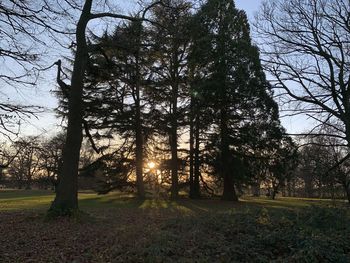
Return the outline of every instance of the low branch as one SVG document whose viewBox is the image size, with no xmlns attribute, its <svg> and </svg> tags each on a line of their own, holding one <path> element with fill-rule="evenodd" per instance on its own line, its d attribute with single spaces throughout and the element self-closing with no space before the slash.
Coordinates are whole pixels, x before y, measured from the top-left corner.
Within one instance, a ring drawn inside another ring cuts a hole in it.
<svg viewBox="0 0 350 263">
<path fill-rule="evenodd" d="M 100 154 L 101 153 L 101 149 L 97 148 L 97 147 L 89 130 L 88 122 L 85 120 L 83 120 L 83 123 L 85 134 L 88 138 L 90 142 L 92 147 L 97 154 Z"/>
</svg>

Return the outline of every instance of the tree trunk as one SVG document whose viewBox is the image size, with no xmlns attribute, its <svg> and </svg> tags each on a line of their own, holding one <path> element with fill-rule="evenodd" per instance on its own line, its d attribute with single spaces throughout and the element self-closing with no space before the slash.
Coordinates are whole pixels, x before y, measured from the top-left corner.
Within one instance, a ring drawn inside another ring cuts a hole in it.
<svg viewBox="0 0 350 263">
<path fill-rule="evenodd" d="M 172 125 L 171 129 L 170 138 L 171 146 L 170 144 L 171 150 L 171 179 L 172 183 L 171 188 L 171 198 L 176 199 L 178 196 L 178 165 L 177 144 L 177 122 L 175 113 L 173 111 L 172 121 Z M 172 109 L 176 112 L 174 108 Z"/>
<path fill-rule="evenodd" d="M 273 189 L 272 189 L 270 197 L 272 200 L 275 200 L 276 195 L 276 191 Z"/>
<path fill-rule="evenodd" d="M 137 54 L 136 57 L 136 85 L 135 108 L 136 112 L 135 117 L 136 139 L 136 173 L 137 189 L 138 197 L 140 198 L 144 198 L 145 194 L 143 178 L 143 134 L 142 125 L 141 110 L 140 87 L 140 79 L 139 58 L 139 54 Z"/>
<path fill-rule="evenodd" d="M 177 146 L 178 148 L 177 141 L 177 130 L 178 126 L 177 117 L 177 110 L 178 88 L 178 83 L 176 74 L 174 70 L 173 71 L 172 78 L 174 83 L 172 87 L 172 99 L 171 126 L 170 137 L 171 159 L 171 179 L 172 183 L 171 188 L 171 198 L 174 199 L 178 198 L 178 155 Z M 177 67 L 174 68 L 177 70 Z"/>
<path fill-rule="evenodd" d="M 350 183 L 344 185 L 346 194 L 347 196 L 348 202 L 350 205 Z"/>
<path fill-rule="evenodd" d="M 238 197 L 237 196 L 234 188 L 234 184 L 231 176 L 226 173 L 224 175 L 224 187 L 223 194 L 221 198 L 221 199 L 225 201 L 238 201 Z"/>
<path fill-rule="evenodd" d="M 82 142 L 82 129 L 83 107 L 83 102 L 82 98 L 83 92 L 83 80 L 87 62 L 88 54 L 85 33 L 87 24 L 90 18 L 90 15 L 92 0 L 86 0 L 79 20 L 77 25 L 76 34 L 76 51 L 68 100 L 68 123 L 66 140 L 62 156 L 63 161 L 59 184 L 56 192 L 56 196 L 51 206 L 50 210 L 61 215 L 71 215 L 72 210 L 78 210 L 78 172 L 81 146 Z"/>
<path fill-rule="evenodd" d="M 220 149 L 221 157 L 220 168 L 221 176 L 224 180 L 224 185 L 223 194 L 221 199 L 227 201 L 238 201 L 238 198 L 235 191 L 234 184 L 233 174 L 230 174 L 228 168 L 227 168 L 229 164 L 229 152 L 227 121 L 227 114 L 223 104 L 223 108 L 221 110 L 220 136 L 221 141 L 221 145 Z"/>
<path fill-rule="evenodd" d="M 140 113 L 140 105 L 139 100 L 136 104 L 136 174 L 137 186 L 138 196 L 139 198 L 143 198 L 145 197 L 145 193 L 143 179 L 143 137 L 141 120 Z"/>
<path fill-rule="evenodd" d="M 313 184 L 311 174 L 311 172 L 307 172 L 306 174 L 305 172 L 304 179 L 305 191 L 306 197 L 310 198 L 313 197 Z"/>
<path fill-rule="evenodd" d="M 287 189 L 288 197 L 291 197 L 292 195 L 292 185 L 291 187 L 292 183 L 289 181 L 287 184 Z"/>
<path fill-rule="evenodd" d="M 199 126 L 200 126 L 198 113 L 196 117 L 195 128 L 195 142 L 194 155 L 195 153 L 194 160 L 194 173 L 193 192 L 193 198 L 200 198 L 200 156 L 199 158 L 200 150 L 199 151 L 200 143 L 200 130 Z"/>
<path fill-rule="evenodd" d="M 191 198 L 195 198 L 194 195 L 194 120 L 193 122 L 194 115 L 193 110 L 194 107 L 193 102 L 194 98 L 192 97 L 191 96 L 190 109 L 190 124 L 189 143 L 189 155 L 190 161 L 189 180 L 190 186 L 189 197 Z"/>
<path fill-rule="evenodd" d="M 286 185 L 283 185 L 281 188 L 282 197 L 286 197 L 287 196 L 286 191 Z"/>
<path fill-rule="evenodd" d="M 274 183 L 273 181 L 272 186 L 271 192 L 270 194 L 270 198 L 273 200 L 275 200 L 276 196 L 278 192 L 279 186 L 280 188 L 280 183 L 276 182 Z"/>
<path fill-rule="evenodd" d="M 297 181 L 293 180 L 291 186 L 292 186 L 291 191 L 292 189 L 292 195 L 290 196 L 295 197 L 297 196 L 296 193 L 296 182 Z"/>
<path fill-rule="evenodd" d="M 32 183 L 30 178 L 28 178 L 26 183 L 25 190 L 31 190 L 31 183 Z"/>
<path fill-rule="evenodd" d="M 257 182 L 253 184 L 252 187 L 252 195 L 255 197 L 259 197 L 260 195 L 260 182 Z"/>
</svg>

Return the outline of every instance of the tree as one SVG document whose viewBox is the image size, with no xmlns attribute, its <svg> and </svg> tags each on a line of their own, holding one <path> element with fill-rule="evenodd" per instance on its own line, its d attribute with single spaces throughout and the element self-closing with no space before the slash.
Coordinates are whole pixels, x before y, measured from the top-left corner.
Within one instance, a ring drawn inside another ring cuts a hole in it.
<svg viewBox="0 0 350 263">
<path fill-rule="evenodd" d="M 65 144 L 62 157 L 62 168 L 60 176 L 60 181 L 56 192 L 56 196 L 49 210 L 55 214 L 71 215 L 71 212 L 78 209 L 78 173 L 80 152 L 83 136 L 83 112 L 84 114 L 83 103 L 84 77 L 86 72 L 89 59 L 89 48 L 86 37 L 86 32 L 87 24 L 92 20 L 106 17 L 134 21 L 140 21 L 140 18 L 118 14 L 111 12 L 92 13 L 92 8 L 93 0 L 85 0 L 76 28 L 76 40 L 74 62 L 70 85 L 68 85 L 60 79 L 61 63 L 60 61 L 57 62 L 58 68 L 58 75 L 57 77 L 58 83 L 63 91 L 68 93 L 67 131 Z M 147 7 L 141 19 L 144 19 L 147 10 L 154 5 Z"/>
<path fill-rule="evenodd" d="M 182 0 L 166 0 L 164 4 L 159 6 L 153 10 L 153 19 L 155 22 L 150 30 L 152 36 L 152 40 L 155 44 L 153 47 L 153 56 L 155 56 L 155 61 L 153 67 L 154 82 L 153 101 L 160 105 L 155 107 L 161 114 L 162 123 L 160 128 L 163 129 L 169 138 L 169 142 L 171 155 L 171 198 L 177 198 L 179 189 L 179 178 L 178 165 L 179 161 L 178 144 L 179 130 L 183 124 L 179 121 L 184 115 L 184 111 L 187 105 L 185 101 L 187 89 L 186 77 L 187 65 L 187 57 L 189 49 L 190 38 L 189 33 L 189 20 L 191 16 L 191 5 L 188 1 Z"/>
<path fill-rule="evenodd" d="M 40 145 L 38 138 L 34 137 L 24 137 L 13 143 L 13 148 L 15 148 L 18 153 L 14 159 L 9 166 L 8 169 L 9 174 L 13 177 L 16 182 L 19 189 L 25 188 L 26 189 L 31 189 L 31 187 L 34 177 L 38 175 L 40 168 L 40 161 L 39 157 Z"/>
<path fill-rule="evenodd" d="M 196 23 L 192 56 L 197 63 L 197 82 L 199 92 L 198 97 L 205 101 L 203 115 L 211 116 L 211 123 L 208 129 L 209 142 L 206 147 L 212 157 L 216 158 L 215 170 L 223 182 L 223 200 L 238 200 L 235 188 L 239 186 L 245 179 L 249 162 L 246 157 L 257 155 L 269 146 L 271 135 L 281 136 L 281 129 L 278 117 L 278 108 L 272 97 L 272 93 L 260 63 L 258 48 L 251 44 L 249 25 L 245 13 L 236 9 L 233 0 L 208 0 L 196 15 Z"/>
<path fill-rule="evenodd" d="M 34 88 L 37 83 L 39 73 L 45 69 L 42 62 L 43 51 L 49 38 L 54 35 L 58 38 L 69 32 L 60 29 L 60 19 L 57 18 L 58 12 L 54 10 L 56 0 L 42 0 L 33 2 L 27 1 L 19 1 L 7 0 L 0 3 L 0 36 L 1 40 L 0 55 L 3 65 L 0 70 L 0 83 L 1 89 L 0 112 L 0 134 L 10 139 L 19 135 L 19 127 L 21 123 L 31 117 L 35 116 L 43 110 L 42 108 L 34 105 L 27 105 L 19 102 L 11 96 L 11 89 L 20 90 L 24 88 Z"/>
<path fill-rule="evenodd" d="M 293 115 L 304 114 L 315 120 L 316 126 L 309 134 L 322 134 L 332 137 L 339 138 L 349 145 L 350 139 L 350 106 L 349 102 L 350 90 L 350 67 L 349 44 L 350 30 L 348 18 L 350 7 L 347 1 L 339 0 L 332 1 L 326 0 L 313 0 L 301 1 L 297 0 L 285 1 L 265 1 L 256 19 L 255 27 L 258 35 L 263 56 L 264 68 L 274 77 L 273 84 L 277 90 L 281 90 L 280 94 L 286 101 L 285 105 L 290 105 L 289 113 Z M 317 128 L 322 126 L 327 127 L 328 133 Z"/>
<path fill-rule="evenodd" d="M 6 143 L 2 143 L 0 149 L 0 183 L 3 183 L 5 180 L 5 170 L 8 169 L 15 160 L 20 153 L 22 149 L 20 148 L 19 148 L 14 151 L 13 150 L 14 147 L 10 147 L 12 146 L 5 142 Z"/>
<path fill-rule="evenodd" d="M 148 132 L 146 127 L 147 119 L 147 101 L 145 101 L 144 91 L 147 80 L 147 76 L 149 76 L 148 57 L 147 53 L 149 48 L 145 42 L 147 31 L 143 29 L 141 21 L 134 21 L 129 23 L 118 25 L 111 36 L 106 32 L 103 37 L 95 37 L 97 40 L 95 45 L 101 46 L 92 63 L 93 67 L 88 72 L 89 76 L 87 82 L 90 87 L 86 87 L 86 94 L 87 98 L 85 118 L 88 122 L 88 126 L 98 130 L 100 135 L 101 131 L 106 130 L 109 135 L 122 137 L 124 140 L 128 140 L 134 145 L 134 152 L 137 190 L 139 198 L 144 198 L 145 194 L 143 178 L 143 173 L 145 144 Z"/>
<path fill-rule="evenodd" d="M 269 185 L 269 191 L 270 197 L 273 201 L 277 194 L 287 181 L 290 181 L 290 179 L 293 174 L 292 172 L 297 163 L 297 149 L 290 137 L 285 137 L 279 141 L 278 145 L 273 145 L 275 146 L 268 159 L 266 164 L 267 166 L 267 170 L 265 175 L 263 178 L 264 182 Z"/>
<path fill-rule="evenodd" d="M 291 115 L 304 114 L 315 120 L 316 125 L 309 134 L 317 136 L 326 136 L 340 139 L 339 143 L 348 147 L 350 142 L 350 69 L 349 40 L 350 36 L 349 17 L 350 7 L 348 1 L 338 0 L 333 1 L 323 0 L 310 0 L 304 1 L 292 0 L 290 1 L 265 1 L 256 20 L 256 30 L 260 37 L 265 69 L 274 77 L 274 85 L 289 102 Z M 340 165 L 350 156 L 349 149 L 342 159 L 338 160 Z"/>
<path fill-rule="evenodd" d="M 56 135 L 41 142 L 40 147 L 39 153 L 38 153 L 40 161 L 40 169 L 46 172 L 46 179 L 51 185 L 53 189 L 56 189 L 59 180 L 58 175 L 60 174 L 60 170 L 62 165 L 62 152 L 64 144 L 65 138 L 63 132 Z"/>
<path fill-rule="evenodd" d="M 305 142 L 300 151 L 299 163 L 299 167 L 301 179 L 305 181 L 305 191 L 308 196 L 313 192 L 313 188 L 318 189 L 318 196 L 321 198 L 327 196 L 334 198 L 336 193 L 336 189 L 340 187 L 349 200 L 350 173 L 349 166 L 349 160 L 344 158 L 347 153 L 347 146 L 340 146 L 339 139 L 326 136 L 320 136 L 314 137 L 310 136 L 306 138 Z"/>
<path fill-rule="evenodd" d="M 201 129 L 203 130 L 204 121 L 200 112 L 201 109 L 200 102 L 196 96 L 199 93 L 195 90 L 194 83 L 191 83 L 190 98 L 190 102 L 189 119 L 190 125 L 189 142 L 190 150 L 189 155 L 190 161 L 189 166 L 190 164 L 190 192 L 189 194 L 190 198 L 196 199 L 200 197 L 200 168 L 201 164 L 200 157 Z"/>
</svg>

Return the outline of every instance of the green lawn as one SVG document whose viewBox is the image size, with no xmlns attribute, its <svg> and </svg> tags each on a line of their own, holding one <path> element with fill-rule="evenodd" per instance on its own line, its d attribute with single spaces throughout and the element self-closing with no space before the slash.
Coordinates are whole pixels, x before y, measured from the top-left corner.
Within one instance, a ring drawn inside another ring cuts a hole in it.
<svg viewBox="0 0 350 263">
<path fill-rule="evenodd" d="M 244 197 L 239 203 L 223 202 L 219 200 L 193 200 L 183 199 L 176 201 L 149 199 L 142 201 L 127 193 L 113 193 L 106 195 L 98 195 L 90 193 L 79 193 L 80 208 L 89 214 L 78 220 L 68 220 L 63 218 L 48 222 L 44 220 L 44 215 L 54 196 L 51 191 L 0 190 L 0 262 L 350 262 L 350 210 L 344 202 L 327 200 L 290 198 L 280 198 L 274 201 L 264 198 Z"/>
<path fill-rule="evenodd" d="M 216 200 L 203 200 L 195 201 L 186 199 L 182 199 L 176 202 L 165 200 L 156 200 L 148 199 L 142 202 L 133 196 L 133 194 L 116 192 L 105 195 L 98 195 L 94 193 L 86 192 L 79 193 L 80 208 L 83 210 L 89 210 L 95 208 L 119 208 L 123 207 L 144 208 L 168 208 L 181 207 L 196 211 L 208 211 L 225 210 L 238 207 L 249 207 L 254 206 L 270 208 L 292 209 L 309 207 L 310 206 L 328 206 L 337 207 L 346 205 L 341 201 L 334 201 L 327 199 L 303 198 L 281 197 L 273 200 L 263 197 L 258 198 L 248 197 L 242 197 L 239 204 L 227 202 L 223 202 Z M 0 190 L 0 211 L 38 210 L 47 210 L 54 197 L 53 191 L 47 190 Z"/>
</svg>

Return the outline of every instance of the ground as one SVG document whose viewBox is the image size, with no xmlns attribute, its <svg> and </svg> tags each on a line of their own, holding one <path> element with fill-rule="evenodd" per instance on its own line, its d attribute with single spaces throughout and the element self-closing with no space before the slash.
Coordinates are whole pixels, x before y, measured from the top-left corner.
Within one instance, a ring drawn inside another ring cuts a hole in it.
<svg viewBox="0 0 350 263">
<path fill-rule="evenodd" d="M 113 193 L 101 196 L 85 193 L 79 194 L 81 210 L 85 212 L 70 220 L 62 218 L 54 221 L 45 221 L 45 212 L 53 198 L 53 193 L 48 191 L 29 191 L 1 190 L 0 195 L 0 262 L 184 262 L 350 262 L 350 210 L 344 202 L 312 199 L 280 198 L 274 201 L 263 198 L 242 198 L 239 203 L 223 202 L 219 200 L 194 200 L 182 199 L 178 201 L 156 200 L 139 200 L 131 194 Z"/>
</svg>

